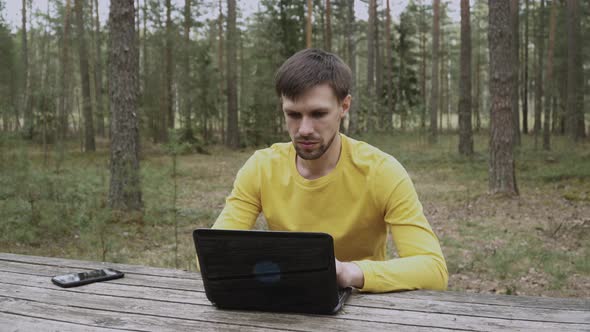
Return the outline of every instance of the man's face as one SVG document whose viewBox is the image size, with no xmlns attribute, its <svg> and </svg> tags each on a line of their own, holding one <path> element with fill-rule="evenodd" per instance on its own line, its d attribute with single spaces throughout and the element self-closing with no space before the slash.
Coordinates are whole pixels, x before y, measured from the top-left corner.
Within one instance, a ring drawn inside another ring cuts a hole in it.
<svg viewBox="0 0 590 332">
<path fill-rule="evenodd" d="M 282 96 L 282 106 L 286 121 L 288 131 L 297 153 L 300 158 L 307 160 L 314 160 L 320 158 L 329 148 L 339 130 L 340 122 L 350 107 L 351 97 L 347 96 L 343 101 L 339 103 L 331 87 L 327 84 L 322 84 L 312 88 L 295 100 Z"/>
</svg>

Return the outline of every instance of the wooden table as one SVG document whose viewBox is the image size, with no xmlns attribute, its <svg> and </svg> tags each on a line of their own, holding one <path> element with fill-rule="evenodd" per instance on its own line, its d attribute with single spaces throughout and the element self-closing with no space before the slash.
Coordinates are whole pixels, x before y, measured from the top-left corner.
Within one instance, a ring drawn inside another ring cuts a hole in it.
<svg viewBox="0 0 590 332">
<path fill-rule="evenodd" d="M 335 316 L 328 316 L 219 310 L 212 306 L 205 295 L 199 273 L 131 265 L 103 263 L 0 253 L 0 331 L 176 331 L 185 330 L 260 331 L 269 330 L 300 331 L 427 331 L 450 330 L 473 331 L 512 331 L 517 330 L 544 331 L 590 331 L 590 300 L 473 294 L 450 292 L 417 291 L 382 294 L 353 294 L 342 311 Z M 125 278 L 68 289 L 59 288 L 51 283 L 50 276 L 109 266 L 125 272 Z"/>
</svg>

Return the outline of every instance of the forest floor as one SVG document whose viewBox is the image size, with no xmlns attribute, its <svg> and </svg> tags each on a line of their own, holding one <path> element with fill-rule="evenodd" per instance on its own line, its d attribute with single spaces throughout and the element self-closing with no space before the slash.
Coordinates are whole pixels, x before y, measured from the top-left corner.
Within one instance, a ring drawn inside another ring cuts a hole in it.
<svg viewBox="0 0 590 332">
<path fill-rule="evenodd" d="M 533 137 L 524 136 L 522 145 L 516 152 L 517 180 L 520 192 L 518 197 L 493 196 L 488 193 L 487 170 L 487 133 L 475 136 L 476 154 L 470 159 L 457 155 L 457 135 L 442 135 L 436 145 L 429 145 L 425 137 L 417 134 L 369 135 L 360 138 L 395 156 L 407 169 L 415 184 L 426 214 L 440 240 L 450 273 L 449 289 L 472 292 L 569 297 L 590 297 L 590 156 L 590 141 L 574 146 L 564 138 L 556 138 L 551 152 L 534 149 Z M 145 210 L 142 216 L 114 216 L 105 208 L 108 189 L 108 152 L 105 140 L 100 142 L 99 151 L 91 155 L 80 153 L 73 142 L 65 150 L 63 160 L 51 149 L 46 163 L 41 147 L 16 140 L 4 140 L 0 145 L 0 251 L 36 255 L 119 262 L 195 270 L 195 253 L 190 232 L 197 227 L 210 227 L 223 206 L 237 171 L 254 150 L 230 151 L 222 147 L 209 147 L 210 154 L 190 154 L 178 156 L 177 177 L 173 176 L 172 157 L 161 147 L 145 143 L 142 155 L 142 185 Z M 178 242 L 175 242 L 175 224 L 178 231 Z M 175 178 L 177 186 L 175 204 L 174 185 Z M 265 227 L 262 219 L 257 227 Z"/>
</svg>

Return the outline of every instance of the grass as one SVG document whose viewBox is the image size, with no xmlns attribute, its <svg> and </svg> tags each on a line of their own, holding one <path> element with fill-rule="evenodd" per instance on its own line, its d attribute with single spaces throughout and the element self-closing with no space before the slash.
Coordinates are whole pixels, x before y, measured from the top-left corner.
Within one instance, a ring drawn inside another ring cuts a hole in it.
<svg viewBox="0 0 590 332">
<path fill-rule="evenodd" d="M 458 156 L 456 135 L 441 135 L 437 144 L 429 145 L 425 136 L 414 133 L 387 135 L 365 135 L 360 138 L 395 156 L 406 168 L 414 181 L 428 218 L 441 241 L 451 275 L 449 288 L 464 291 L 557 296 L 590 296 L 590 249 L 587 245 L 590 239 L 590 157 L 588 143 L 573 147 L 565 138 L 555 138 L 553 151 L 535 150 L 532 137 L 523 136 L 523 145 L 516 150 L 517 178 L 521 194 L 518 198 L 498 197 L 487 195 L 487 134 L 475 136 L 475 155 L 471 157 Z M 222 208 L 237 171 L 255 149 L 232 151 L 216 146 L 208 147 L 210 155 L 189 154 L 177 156 L 176 180 L 178 185 L 176 200 L 174 194 L 172 156 L 166 148 L 143 143 L 141 174 L 145 210 L 142 215 L 116 215 L 106 208 L 109 180 L 107 143 L 99 140 L 99 151 L 92 155 L 80 153 L 77 140 L 67 143 L 62 161 L 53 146 L 46 164 L 40 146 L 25 143 L 15 138 L 3 136 L 0 140 L 0 251 L 37 255 L 120 262 L 196 270 L 191 233 L 194 228 L 211 226 Z M 175 226 L 179 233 L 178 243 L 174 242 Z"/>
</svg>

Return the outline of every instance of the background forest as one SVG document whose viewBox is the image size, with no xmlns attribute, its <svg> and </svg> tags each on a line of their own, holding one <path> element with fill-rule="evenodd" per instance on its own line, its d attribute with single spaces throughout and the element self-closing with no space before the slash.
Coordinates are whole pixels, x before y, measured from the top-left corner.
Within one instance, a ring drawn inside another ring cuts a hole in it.
<svg viewBox="0 0 590 332">
<path fill-rule="evenodd" d="M 111 0 L 0 0 L 0 251 L 173 267 L 195 271 L 194 249 L 189 233 L 196 227 L 210 227 L 222 208 L 237 171 L 254 150 L 289 139 L 274 88 L 274 72 L 286 58 L 303 48 L 316 47 L 336 53 L 354 70 L 353 108 L 340 129 L 349 136 L 369 142 L 399 159 L 413 177 L 427 216 L 440 240 L 450 269 L 450 289 L 480 292 L 564 296 L 590 296 L 590 111 L 590 2 L 575 0 L 435 1 L 345 0 Z M 132 9 L 133 16 L 120 20 L 125 9 Z M 257 227 L 265 228 L 263 216 Z"/>
</svg>

